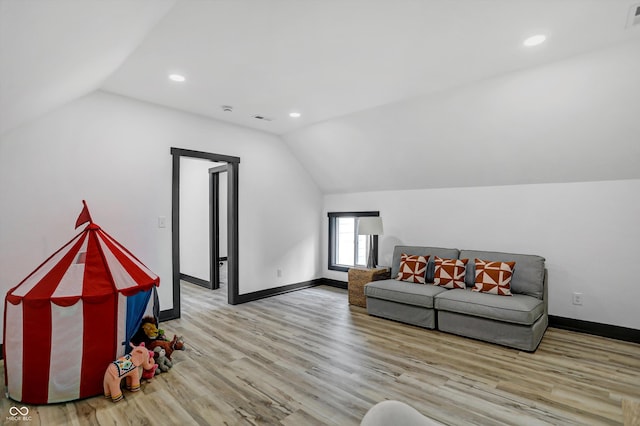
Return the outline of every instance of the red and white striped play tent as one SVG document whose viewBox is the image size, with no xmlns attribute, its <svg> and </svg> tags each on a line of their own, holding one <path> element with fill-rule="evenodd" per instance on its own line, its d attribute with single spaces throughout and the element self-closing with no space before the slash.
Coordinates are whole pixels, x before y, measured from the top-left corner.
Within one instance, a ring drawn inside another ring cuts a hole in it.
<svg viewBox="0 0 640 426">
<path fill-rule="evenodd" d="M 128 342 L 139 327 L 144 315 L 158 315 L 158 305 L 155 287 L 159 285 L 159 277 L 142 264 L 136 257 L 93 222 L 84 201 L 84 207 L 75 228 L 89 221 L 86 228 L 50 257 L 18 285 L 7 292 L 5 301 L 4 336 L 5 382 L 8 395 L 13 400 L 34 404 L 55 403 L 98 395 L 103 392 L 103 375 L 109 363 L 129 350 Z"/>
</svg>

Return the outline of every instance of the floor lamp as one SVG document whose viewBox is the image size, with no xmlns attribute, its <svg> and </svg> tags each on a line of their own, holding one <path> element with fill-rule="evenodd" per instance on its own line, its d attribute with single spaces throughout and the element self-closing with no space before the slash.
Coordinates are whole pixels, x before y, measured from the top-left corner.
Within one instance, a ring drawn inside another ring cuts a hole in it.
<svg viewBox="0 0 640 426">
<path fill-rule="evenodd" d="M 368 270 L 376 268 L 376 261 L 373 248 L 374 242 L 374 235 L 382 235 L 383 231 L 382 218 L 375 216 L 369 216 L 365 217 L 360 217 L 358 224 L 358 235 L 368 235 L 369 237 L 367 265 Z"/>
</svg>

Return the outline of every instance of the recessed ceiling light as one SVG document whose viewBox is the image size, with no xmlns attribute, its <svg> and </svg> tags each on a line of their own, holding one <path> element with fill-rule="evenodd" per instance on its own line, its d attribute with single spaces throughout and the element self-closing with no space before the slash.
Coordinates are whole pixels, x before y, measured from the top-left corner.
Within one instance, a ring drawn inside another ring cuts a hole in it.
<svg viewBox="0 0 640 426">
<path fill-rule="evenodd" d="M 182 75 L 178 74 L 170 74 L 168 78 L 173 81 L 178 82 L 183 82 L 187 79 Z"/>
<path fill-rule="evenodd" d="M 288 115 L 291 117 L 294 118 L 298 118 L 302 115 L 298 112 L 292 112 Z"/>
<path fill-rule="evenodd" d="M 542 34 L 538 34 L 530 37 L 525 40 L 524 39 L 523 45 L 529 47 L 530 47 L 538 45 L 542 43 L 546 40 L 546 36 Z"/>
</svg>

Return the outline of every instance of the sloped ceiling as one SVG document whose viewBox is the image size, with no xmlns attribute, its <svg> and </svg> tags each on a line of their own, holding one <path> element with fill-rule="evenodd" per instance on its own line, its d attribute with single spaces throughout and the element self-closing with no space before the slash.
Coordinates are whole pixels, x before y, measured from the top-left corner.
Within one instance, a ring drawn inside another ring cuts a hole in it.
<svg viewBox="0 0 640 426">
<path fill-rule="evenodd" d="M 119 67 L 175 2 L 174 0 L 81 0 L 0 0 L 0 135 L 72 100 L 98 89 L 105 79 Z"/>
<path fill-rule="evenodd" d="M 608 49 L 581 55 L 542 66 L 510 73 L 457 88 L 363 111 L 312 125 L 284 135 L 285 141 L 326 193 L 411 189 L 592 181 L 640 178 L 640 40 L 635 40 Z M 470 208 L 508 208 L 509 200 L 487 200 L 487 206 L 464 206 Z M 455 208 L 455 206 L 434 206 L 434 208 Z"/>
<path fill-rule="evenodd" d="M 593 139 L 601 108 L 573 116 L 566 111 L 583 111 L 584 102 L 611 103 L 620 114 L 610 114 L 601 129 L 618 132 L 608 148 L 619 153 L 628 148 L 628 134 L 637 129 L 626 117 L 639 112 L 631 97 L 637 78 L 627 72 L 637 70 L 639 27 L 626 28 L 627 17 L 636 0 L 377 0 L 373 1 L 255 0 L 60 0 L 42 1 L 0 0 L 0 133 L 8 131 L 52 109 L 95 90 L 102 90 L 281 135 L 325 192 L 603 179 L 630 176 L 636 151 L 622 155 L 602 155 L 603 150 Z M 451 167 L 429 165 L 431 172 L 417 173 L 427 152 L 440 158 L 464 158 Z M 547 42 L 531 49 L 521 45 L 525 37 L 539 33 L 547 34 Z M 572 158 L 579 137 L 587 135 L 589 151 Z M 591 121 L 582 133 L 574 134 L 566 129 L 580 127 L 576 121 L 557 120 L 562 117 Z M 595 83 L 603 89 L 592 98 L 580 96 Z M 169 73 L 182 73 L 188 80 L 179 84 L 166 79 Z M 560 88 L 562 101 L 556 109 L 550 100 Z M 372 164 L 384 164 L 386 173 L 371 173 Z M 615 69 L 602 69 L 605 60 L 615 61 Z M 233 112 L 222 112 L 221 105 L 233 105 Z M 294 110 L 303 115 L 295 120 L 287 115 Z M 562 156 L 548 155 L 545 149 L 557 150 Z M 584 165 L 567 167 L 569 159 Z M 484 159 L 485 168 L 477 168 L 478 159 Z M 585 68 L 594 71 L 579 79 Z M 253 115 L 268 117 L 272 121 L 258 120 Z M 621 84 L 602 79 L 618 78 Z M 545 119 L 545 126 L 533 125 Z"/>
</svg>

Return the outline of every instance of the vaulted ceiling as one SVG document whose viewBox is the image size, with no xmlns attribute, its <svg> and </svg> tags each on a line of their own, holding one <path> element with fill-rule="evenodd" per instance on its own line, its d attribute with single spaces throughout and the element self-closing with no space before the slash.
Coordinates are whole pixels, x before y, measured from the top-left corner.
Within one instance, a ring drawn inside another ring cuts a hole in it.
<svg viewBox="0 0 640 426">
<path fill-rule="evenodd" d="M 318 181 L 333 182 L 321 185 L 325 191 L 374 189 L 365 184 L 341 186 L 341 181 L 354 178 L 347 172 L 329 177 L 332 158 L 321 145 L 326 141 L 333 151 L 341 149 L 332 142 L 340 140 L 348 158 L 367 148 L 349 144 L 368 131 L 378 135 L 375 124 L 384 121 L 416 102 L 423 106 L 449 93 L 497 79 L 619 46 L 633 46 L 629 54 L 638 55 L 634 43 L 640 39 L 640 25 L 628 29 L 627 19 L 637 0 L 357 0 L 335 1 L 291 0 L 56 0 L 44 1 L 0 0 L 0 133 L 4 133 L 92 91 L 102 90 L 281 135 Z M 521 44 L 526 37 L 542 33 L 548 37 L 544 44 L 528 48 Z M 517 179 L 496 178 L 481 183 L 519 183 Z M 179 83 L 167 79 L 170 73 L 182 74 L 187 80 Z M 404 136 L 393 143 L 407 143 L 402 150 L 409 150 L 414 143 Z M 470 185 L 470 177 L 453 185 Z M 289 112 L 300 112 L 300 118 L 289 118 Z M 223 111 L 221 105 L 233 106 L 232 111 Z M 448 186 L 444 181 L 433 186 Z"/>
</svg>

